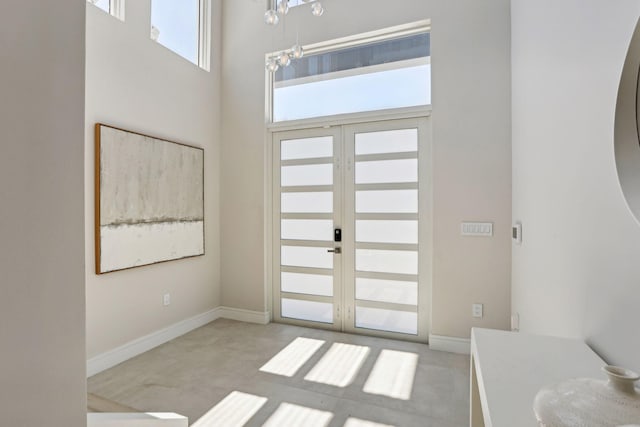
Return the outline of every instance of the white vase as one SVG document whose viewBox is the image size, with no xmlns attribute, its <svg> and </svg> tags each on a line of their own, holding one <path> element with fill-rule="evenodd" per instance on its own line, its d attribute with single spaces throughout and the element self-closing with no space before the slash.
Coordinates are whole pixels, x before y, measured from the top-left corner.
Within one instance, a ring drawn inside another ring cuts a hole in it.
<svg viewBox="0 0 640 427">
<path fill-rule="evenodd" d="M 640 377 L 637 373 L 623 368 L 612 366 L 606 366 L 602 368 L 609 377 L 608 381 L 585 378 L 572 379 L 541 389 L 535 397 L 533 407 L 540 427 L 612 427 L 633 426 L 640 427 L 640 390 L 636 389 L 634 384 Z"/>
</svg>

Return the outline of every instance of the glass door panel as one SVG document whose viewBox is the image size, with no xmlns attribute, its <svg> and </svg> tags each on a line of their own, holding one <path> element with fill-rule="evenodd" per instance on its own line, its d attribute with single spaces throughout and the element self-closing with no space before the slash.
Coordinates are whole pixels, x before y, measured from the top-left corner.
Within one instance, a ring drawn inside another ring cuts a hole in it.
<svg viewBox="0 0 640 427">
<path fill-rule="evenodd" d="M 410 189 L 408 190 L 382 190 L 378 191 L 374 190 L 356 191 L 355 196 L 356 211 L 359 213 L 418 213 L 418 189 Z"/>
<path fill-rule="evenodd" d="M 356 161 L 356 171 L 355 182 L 358 184 L 371 183 L 397 183 L 416 182 L 418 177 L 417 159 L 396 159 L 391 160 Z"/>
<path fill-rule="evenodd" d="M 292 246 L 281 246 L 281 266 L 286 267 L 284 266 L 307 268 L 317 268 L 329 270 L 333 270 L 333 262 L 334 260 L 332 254 L 328 253 L 325 247 L 314 247 Z"/>
<path fill-rule="evenodd" d="M 333 323 L 333 304 L 324 302 L 308 301 L 308 300 L 288 298 L 281 298 L 281 315 L 285 318 L 310 321 L 331 324 Z"/>
<path fill-rule="evenodd" d="M 345 229 L 354 229 L 349 235 L 352 247 L 345 250 L 344 266 L 351 266 L 345 276 L 345 293 L 351 316 L 346 322 L 346 330 L 388 336 L 427 340 L 427 299 L 426 266 L 427 230 L 424 213 L 419 210 L 427 206 L 426 158 L 427 154 L 426 119 L 409 119 L 348 126 L 345 131 L 345 156 L 349 164 L 352 159 L 353 167 L 345 179 Z"/>
<path fill-rule="evenodd" d="M 333 220 L 301 219 L 281 219 L 281 238 L 285 240 L 327 240 L 327 236 L 332 236 L 333 230 Z"/>
<path fill-rule="evenodd" d="M 334 130 L 323 129 L 274 133 L 274 262 L 274 315 L 275 319 L 292 323 L 330 328 L 341 328 L 341 322 L 338 318 L 338 299 L 340 295 L 340 258 L 328 250 L 334 250 L 333 233 L 334 225 L 339 222 L 335 209 L 339 204 L 341 178 L 335 166 L 339 160 L 340 134 Z"/>
<path fill-rule="evenodd" d="M 385 309 L 368 307 L 361 305 L 357 305 L 355 310 L 356 318 L 356 327 L 360 328 L 413 335 L 417 335 L 418 329 L 418 319 L 417 312 Z"/>
<path fill-rule="evenodd" d="M 317 192 L 289 192 L 281 194 L 281 212 L 292 213 L 333 213 L 333 192 Z"/>
<path fill-rule="evenodd" d="M 386 302 L 398 304 L 418 305 L 418 283 L 410 281 L 375 279 L 364 277 L 357 277 L 355 281 L 356 283 L 356 300 Z"/>
<path fill-rule="evenodd" d="M 281 272 L 281 289 L 283 292 L 303 294 L 328 296 L 329 297 L 333 296 L 333 277 L 329 275 L 314 274 L 306 273 L 301 273 Z"/>
<path fill-rule="evenodd" d="M 281 169 L 281 184 L 283 187 L 296 186 L 333 186 L 333 166 L 330 164 L 312 164 L 310 165 L 301 165 L 283 166 Z"/>
<path fill-rule="evenodd" d="M 418 220 L 356 220 L 356 240 L 360 242 L 400 243 L 418 244 Z"/>
<path fill-rule="evenodd" d="M 355 264 L 356 272 L 368 272 L 395 273 L 411 275 L 418 275 L 418 261 L 417 250 L 406 250 L 402 249 L 398 250 L 372 249 L 361 249 L 362 245 L 358 245 L 356 241 L 356 260 Z M 386 245 L 380 244 L 375 246 L 383 248 Z"/>
</svg>

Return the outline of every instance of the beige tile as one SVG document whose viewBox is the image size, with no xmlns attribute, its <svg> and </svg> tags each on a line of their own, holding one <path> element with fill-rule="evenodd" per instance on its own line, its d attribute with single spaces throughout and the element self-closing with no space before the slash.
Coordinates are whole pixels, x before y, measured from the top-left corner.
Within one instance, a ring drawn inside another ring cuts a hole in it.
<svg viewBox="0 0 640 427">
<path fill-rule="evenodd" d="M 248 422 L 247 426 L 261 426 L 285 403 L 332 413 L 330 426 L 343 426 L 349 417 L 395 426 L 460 426 L 468 423 L 469 357 L 434 351 L 422 344 L 362 336 L 277 324 L 259 325 L 220 319 L 93 377 L 88 380 L 89 391 L 102 398 L 143 411 L 170 411 L 187 415 L 192 423 L 234 391 L 265 397 L 267 401 Z M 382 349 L 415 353 L 418 360 L 410 399 L 404 400 L 364 392 L 363 388 Z M 351 384 L 344 388 L 305 380 L 306 376 L 326 353 L 333 343 L 342 343 L 368 347 L 369 351 Z M 298 336 L 326 341 L 291 378 L 258 371 L 262 366 Z"/>
</svg>

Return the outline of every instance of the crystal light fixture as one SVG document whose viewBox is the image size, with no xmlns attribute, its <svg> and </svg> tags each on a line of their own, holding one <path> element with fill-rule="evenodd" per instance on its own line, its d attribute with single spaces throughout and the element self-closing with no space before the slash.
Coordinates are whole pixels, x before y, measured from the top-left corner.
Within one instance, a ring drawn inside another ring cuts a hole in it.
<svg viewBox="0 0 640 427">
<path fill-rule="evenodd" d="M 291 58 L 289 53 L 287 52 L 282 52 L 278 57 L 278 65 L 285 67 L 291 64 Z"/>
<path fill-rule="evenodd" d="M 304 54 L 304 50 L 303 49 L 300 45 L 296 44 L 291 49 L 291 55 L 293 59 L 298 59 L 302 58 Z"/>
<path fill-rule="evenodd" d="M 264 20 L 266 24 L 275 26 L 276 25 L 277 25 L 279 21 L 279 17 L 276 11 L 274 10 L 269 10 L 265 13 L 264 18 Z"/>
<path fill-rule="evenodd" d="M 314 2 L 311 7 L 312 14 L 315 16 L 320 16 L 324 13 L 324 9 L 322 5 L 319 1 L 315 2 Z"/>
<path fill-rule="evenodd" d="M 156 27 L 152 25 L 151 28 L 150 32 L 150 36 L 153 41 L 158 41 L 160 33 L 159 29 Z"/>
<path fill-rule="evenodd" d="M 302 58 L 304 55 L 304 51 L 297 41 L 295 45 L 289 49 L 267 58 L 265 65 L 266 69 L 271 72 L 275 72 L 281 67 L 286 67 L 290 65 L 293 60 Z M 289 0 L 267 0 L 267 9 L 264 16 L 264 20 L 267 25 L 276 26 L 282 18 L 282 21 L 289 11 Z M 310 4 L 311 12 L 313 16 L 321 17 L 325 11 L 319 0 L 294 0 L 293 6 L 297 5 Z"/>
<path fill-rule="evenodd" d="M 278 62 L 276 58 L 273 57 L 268 59 L 267 58 L 265 66 L 268 71 L 273 72 L 277 71 L 279 67 Z"/>
<path fill-rule="evenodd" d="M 264 22 L 268 25 L 276 26 L 279 22 L 279 18 L 277 8 L 276 6 L 277 0 L 267 0 L 267 9 L 264 16 Z"/>
<path fill-rule="evenodd" d="M 280 1 L 280 2 L 277 7 L 277 10 L 278 14 L 285 16 L 289 11 L 289 7 L 288 0 L 283 0 L 285 1 Z"/>
</svg>

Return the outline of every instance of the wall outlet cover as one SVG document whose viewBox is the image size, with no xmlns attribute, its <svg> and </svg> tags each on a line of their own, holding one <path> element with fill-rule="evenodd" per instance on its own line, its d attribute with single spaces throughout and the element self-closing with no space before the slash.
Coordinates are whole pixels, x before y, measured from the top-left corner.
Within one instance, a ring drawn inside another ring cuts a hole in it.
<svg viewBox="0 0 640 427">
<path fill-rule="evenodd" d="M 475 318 L 482 318 L 483 316 L 483 304 L 482 304 L 477 303 L 472 305 L 472 316 Z"/>
</svg>

